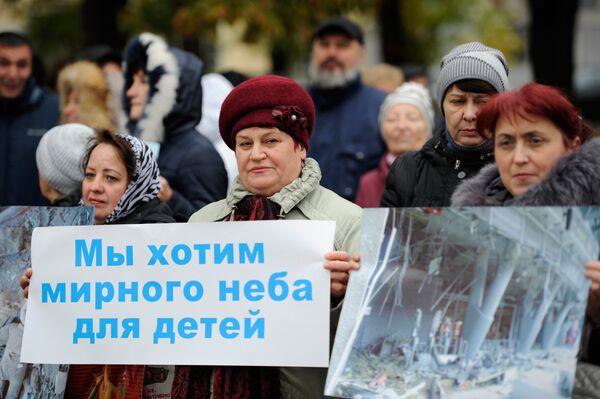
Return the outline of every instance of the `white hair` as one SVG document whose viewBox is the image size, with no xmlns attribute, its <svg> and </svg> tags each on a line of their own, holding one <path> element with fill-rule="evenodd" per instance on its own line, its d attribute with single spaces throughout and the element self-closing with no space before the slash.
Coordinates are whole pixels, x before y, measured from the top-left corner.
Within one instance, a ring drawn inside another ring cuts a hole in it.
<svg viewBox="0 0 600 399">
<path fill-rule="evenodd" d="M 359 68 L 353 68 L 348 70 L 336 71 L 332 71 L 320 68 L 312 63 L 309 65 L 309 78 L 310 84 L 318 88 L 325 89 L 331 89 L 345 86 L 347 84 L 357 78 L 359 74 Z"/>
</svg>

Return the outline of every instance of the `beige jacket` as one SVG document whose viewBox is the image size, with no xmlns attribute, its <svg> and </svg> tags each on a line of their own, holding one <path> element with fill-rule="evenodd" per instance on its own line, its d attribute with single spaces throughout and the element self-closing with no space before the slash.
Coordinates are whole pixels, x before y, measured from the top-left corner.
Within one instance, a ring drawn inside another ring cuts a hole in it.
<svg viewBox="0 0 600 399">
<path fill-rule="evenodd" d="M 336 228 L 334 242 L 334 249 L 355 253 L 359 253 L 360 227 L 362 211 L 360 207 L 344 199 L 333 192 L 319 185 L 321 174 L 318 164 L 315 160 L 308 158 L 302 171 L 302 175 L 269 199 L 281 206 L 281 218 L 291 220 L 295 219 L 316 220 L 332 220 L 336 222 Z M 282 398 L 294 398 L 310 399 L 323 397 L 324 386 L 327 372 L 327 368 L 301 368 L 281 367 L 280 372 L 280 378 Z M 234 182 L 233 188 L 226 199 L 209 204 L 191 216 L 189 222 L 223 221 L 227 216 L 235 212 L 235 205 L 247 195 L 251 195 L 241 183 L 238 176 Z M 331 311 L 330 336 L 330 348 L 333 341 L 341 307 L 337 306 Z"/>
</svg>

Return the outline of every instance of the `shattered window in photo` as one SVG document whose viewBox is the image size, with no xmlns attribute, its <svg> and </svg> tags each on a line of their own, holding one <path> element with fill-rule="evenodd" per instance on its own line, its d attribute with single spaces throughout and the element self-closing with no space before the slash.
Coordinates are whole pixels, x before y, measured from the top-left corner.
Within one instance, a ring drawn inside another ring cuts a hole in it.
<svg viewBox="0 0 600 399">
<path fill-rule="evenodd" d="M 63 397 L 69 365 L 51 365 L 19 363 L 26 309 L 26 303 L 19 285 L 19 280 L 26 268 L 31 266 L 30 256 L 31 238 L 34 227 L 86 225 L 93 224 L 93 207 L 66 207 L 62 208 L 30 207 L 13 207 L 0 207 L 0 397 L 8 399 L 59 399 Z"/>
<path fill-rule="evenodd" d="M 338 328 L 326 386 L 326 395 L 350 398 L 570 398 L 572 389 L 580 340 L 584 323 L 589 283 L 583 275 L 585 261 L 598 259 L 598 217 L 600 210 L 596 208 L 556 207 L 508 208 L 367 209 L 363 216 L 360 271 L 352 274 Z"/>
</svg>

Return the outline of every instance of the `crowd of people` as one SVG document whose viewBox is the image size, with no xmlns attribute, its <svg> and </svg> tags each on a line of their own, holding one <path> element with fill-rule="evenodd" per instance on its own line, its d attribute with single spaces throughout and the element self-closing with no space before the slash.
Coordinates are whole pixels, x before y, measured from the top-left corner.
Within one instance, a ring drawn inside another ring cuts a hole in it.
<svg viewBox="0 0 600 399">
<path fill-rule="evenodd" d="M 121 63 L 112 57 L 91 57 L 68 64 L 58 75 L 57 96 L 37 85 L 32 73 L 33 47 L 24 34 L 0 32 L 0 205 L 94 206 L 94 224 L 201 222 L 296 219 L 337 221 L 333 251 L 324 254 L 324 267 L 331 272 L 331 325 L 335 327 L 351 272 L 360 267 L 359 251 L 361 207 L 435 207 L 454 206 L 599 205 L 600 197 L 596 179 L 600 173 L 600 143 L 568 98 L 557 89 L 534 82 L 510 92 L 508 64 L 502 52 L 477 42 L 459 44 L 442 58 L 435 88 L 438 115 L 428 89 L 419 78 L 408 82 L 401 69 L 384 64 L 361 77 L 366 50 L 362 29 L 345 17 L 333 17 L 319 24 L 313 33 L 308 86 L 304 88 L 290 78 L 268 75 L 233 83 L 221 74 L 203 74 L 203 62 L 193 54 L 170 46 L 161 37 L 144 32 L 127 43 Z M 255 397 L 322 398 L 327 369 L 177 366 L 175 388 L 185 398 L 236 398 Z M 90 394 L 87 377 L 103 368 L 117 374 L 124 369 L 140 380 L 144 366 L 72 366 L 65 397 L 80 398 Z M 587 262 L 585 276 L 592 281 L 588 310 L 588 330 L 600 325 L 600 260 Z M 20 279 L 26 296 L 32 273 L 31 268 Z M 582 355 L 589 362 L 599 362 L 589 352 Z M 596 335 L 587 336 L 588 349 Z"/>
</svg>

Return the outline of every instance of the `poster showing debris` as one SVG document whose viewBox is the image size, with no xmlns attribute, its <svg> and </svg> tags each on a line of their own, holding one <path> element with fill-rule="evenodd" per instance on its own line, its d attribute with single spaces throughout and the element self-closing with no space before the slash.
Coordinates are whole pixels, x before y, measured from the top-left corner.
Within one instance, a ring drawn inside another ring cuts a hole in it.
<svg viewBox="0 0 600 399">
<path fill-rule="evenodd" d="M 352 274 L 335 340 L 326 386 L 326 395 L 349 398 L 487 398 L 571 398 L 580 337 L 583 326 L 589 285 L 583 274 L 585 261 L 599 258 L 600 208 L 555 207 L 507 208 L 365 209 L 363 219 L 361 249 L 361 269 Z"/>
<path fill-rule="evenodd" d="M 34 207 L 0 207 L 0 398 L 13 399 L 35 398 L 40 399 L 58 399 L 63 397 L 68 369 L 68 365 L 19 364 L 24 317 L 26 309 L 26 301 L 19 286 L 19 280 L 25 269 L 30 266 L 30 242 L 34 227 L 47 226 L 85 225 L 93 224 L 93 207 L 56 208 Z"/>
</svg>

